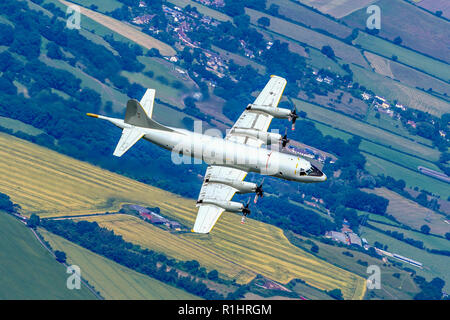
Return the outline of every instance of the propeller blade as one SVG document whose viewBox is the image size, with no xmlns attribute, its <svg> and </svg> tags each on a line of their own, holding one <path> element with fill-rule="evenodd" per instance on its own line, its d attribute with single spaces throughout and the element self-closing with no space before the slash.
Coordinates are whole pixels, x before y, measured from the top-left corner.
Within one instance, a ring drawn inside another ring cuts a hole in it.
<svg viewBox="0 0 450 320">
<path fill-rule="evenodd" d="M 254 203 L 256 204 L 259 197 L 261 197 L 262 199 L 264 191 L 263 190 L 263 184 L 265 177 L 264 177 L 261 182 L 259 186 L 257 186 L 255 192 Z"/>
<path fill-rule="evenodd" d="M 296 111 L 295 107 L 291 112 L 289 119 L 292 123 L 292 127 L 291 129 L 292 131 L 295 130 L 295 123 L 298 117 L 299 117 L 296 112 Z"/>
</svg>

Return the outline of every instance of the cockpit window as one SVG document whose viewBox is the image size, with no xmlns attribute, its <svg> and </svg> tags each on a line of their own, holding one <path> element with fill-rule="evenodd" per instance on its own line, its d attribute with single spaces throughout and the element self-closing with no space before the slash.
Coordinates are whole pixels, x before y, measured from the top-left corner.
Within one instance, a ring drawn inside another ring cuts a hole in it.
<svg viewBox="0 0 450 320">
<path fill-rule="evenodd" d="M 319 177 L 323 175 L 323 174 L 319 169 L 312 165 L 311 166 L 308 170 L 304 171 L 303 169 L 299 171 L 300 176 L 308 175 L 306 176 L 319 176 Z"/>
</svg>

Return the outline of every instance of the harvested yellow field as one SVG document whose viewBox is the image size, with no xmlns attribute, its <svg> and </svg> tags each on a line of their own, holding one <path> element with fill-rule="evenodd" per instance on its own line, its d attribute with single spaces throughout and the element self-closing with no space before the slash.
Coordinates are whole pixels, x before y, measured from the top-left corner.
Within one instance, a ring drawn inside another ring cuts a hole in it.
<svg viewBox="0 0 450 320">
<path fill-rule="evenodd" d="M 122 215 L 96 216 L 86 218 L 119 233 L 127 240 L 183 260 L 196 259 L 209 270 L 215 269 L 241 283 L 249 282 L 258 273 L 285 284 L 293 278 L 300 278 L 315 287 L 328 290 L 340 287 L 346 299 L 362 299 L 365 292 L 365 282 L 363 278 L 321 260 L 290 244 L 279 228 L 250 219 L 245 225 L 240 225 L 240 215 L 225 212 L 210 235 L 186 234 L 172 234 L 132 216 Z M 194 200 L 183 198 L 157 188 L 141 183 L 6 134 L 0 133 L 0 192 L 8 194 L 14 202 L 21 205 L 25 214 L 37 213 L 42 217 L 51 217 L 84 214 L 117 210 L 121 203 L 131 203 L 160 208 L 163 215 L 177 219 L 188 227 L 193 225 L 197 211 Z"/>
<path fill-rule="evenodd" d="M 188 208 L 192 209 L 195 205 L 194 200 L 187 200 L 165 191 L 133 180 L 61 154 L 4 133 L 0 133 L 0 191 L 9 195 L 14 202 L 20 204 L 25 215 L 35 213 L 43 217 L 74 215 L 100 213 L 107 211 L 114 211 L 120 209 L 121 203 L 134 203 L 146 206 L 159 206 L 164 210 L 170 210 L 173 204 L 177 203 L 178 209 L 182 212 Z"/>
<path fill-rule="evenodd" d="M 144 33 L 136 29 L 131 26 L 113 18 L 92 10 L 79 6 L 81 14 L 82 14 L 95 21 L 101 24 L 111 30 L 127 38 L 148 49 L 154 48 L 158 49 L 162 56 L 171 56 L 175 55 L 176 51 L 172 47 L 167 44 Z M 69 2 L 70 1 L 58 0 L 63 4 L 67 6 L 76 5 L 76 4 Z"/>
<path fill-rule="evenodd" d="M 162 251 L 175 258 L 185 260 L 195 259 L 209 270 L 216 269 L 240 283 L 245 283 L 251 279 L 250 275 L 257 273 L 284 284 L 295 278 L 300 278 L 316 288 L 327 290 L 340 288 L 346 299 L 362 299 L 365 293 L 365 281 L 361 277 L 323 261 L 291 244 L 284 235 L 281 229 L 255 220 L 250 220 L 244 225 L 240 225 L 240 215 L 225 212 L 210 235 L 201 235 L 189 233 L 183 234 L 173 234 L 156 227 L 133 216 L 123 215 L 95 216 L 80 219 L 96 222 L 122 236 L 126 240 L 156 251 Z M 162 213 L 183 220 L 191 226 L 195 218 L 195 208 L 193 207 L 181 214 L 176 210 Z"/>
<path fill-rule="evenodd" d="M 244 268 L 230 260 L 191 241 L 187 241 L 181 237 L 170 233 L 146 222 L 136 217 L 130 215 L 116 214 L 118 215 L 97 216 L 78 218 L 75 220 L 95 221 L 102 226 L 112 230 L 117 234 L 122 235 L 125 240 L 135 243 L 147 248 L 164 253 L 171 257 L 182 260 L 197 260 L 209 270 L 215 269 L 226 275 L 231 279 L 235 279 L 239 283 L 247 283 L 253 279 L 256 275 L 254 271 Z"/>
</svg>

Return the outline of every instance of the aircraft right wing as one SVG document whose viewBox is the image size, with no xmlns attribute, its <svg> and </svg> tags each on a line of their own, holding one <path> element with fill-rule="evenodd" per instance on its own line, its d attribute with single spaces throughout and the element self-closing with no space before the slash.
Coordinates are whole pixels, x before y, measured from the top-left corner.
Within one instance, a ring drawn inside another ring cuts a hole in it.
<svg viewBox="0 0 450 320">
<path fill-rule="evenodd" d="M 222 179 L 241 181 L 246 177 L 247 172 L 242 170 L 226 167 L 213 165 L 208 167 L 205 176 L 205 180 L 200 191 L 198 201 L 208 199 L 218 201 L 230 201 L 238 190 L 230 186 L 221 183 L 207 182 L 207 180 Z M 196 204 L 199 208 L 194 226 L 193 231 L 199 233 L 209 233 L 217 222 L 220 216 L 225 210 L 217 205 L 205 203 Z"/>
</svg>

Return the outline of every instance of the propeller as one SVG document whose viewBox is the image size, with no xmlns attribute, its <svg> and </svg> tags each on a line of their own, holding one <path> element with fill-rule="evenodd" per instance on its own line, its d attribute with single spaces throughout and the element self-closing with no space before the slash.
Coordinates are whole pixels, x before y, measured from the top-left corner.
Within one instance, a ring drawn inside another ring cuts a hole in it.
<svg viewBox="0 0 450 320">
<path fill-rule="evenodd" d="M 292 123 L 292 130 L 295 130 L 295 123 L 298 117 L 299 117 L 296 112 L 296 111 L 295 107 L 291 112 L 289 116 L 289 121 L 293 122 Z"/>
<path fill-rule="evenodd" d="M 260 185 L 256 187 L 255 194 L 254 202 L 256 205 L 258 198 L 262 198 L 264 193 L 262 186 L 263 186 L 264 179 L 263 177 L 263 180 L 262 180 Z"/>
<path fill-rule="evenodd" d="M 282 148 L 285 148 L 287 144 L 288 144 L 290 140 L 287 137 L 287 129 L 286 127 L 285 134 L 282 138 L 281 140 Z"/>
<path fill-rule="evenodd" d="M 247 215 L 250 215 L 251 211 L 249 208 L 250 198 L 249 198 L 246 204 L 243 208 L 242 211 L 243 215 L 241 220 L 241 224 L 244 224 L 245 223 L 245 219 Z"/>
</svg>

